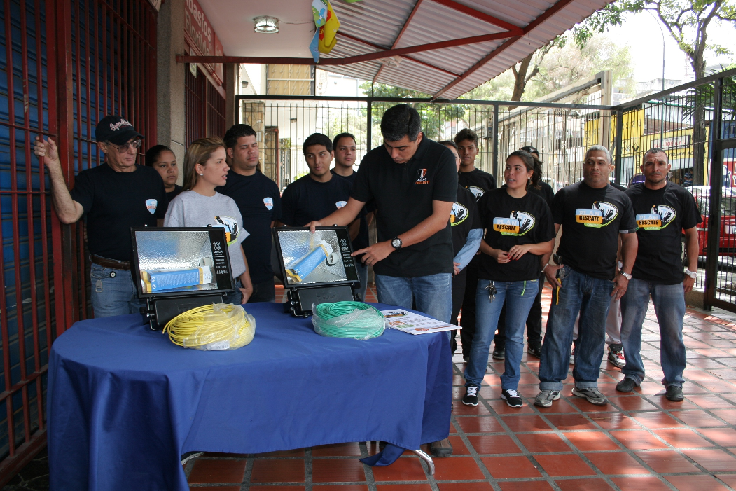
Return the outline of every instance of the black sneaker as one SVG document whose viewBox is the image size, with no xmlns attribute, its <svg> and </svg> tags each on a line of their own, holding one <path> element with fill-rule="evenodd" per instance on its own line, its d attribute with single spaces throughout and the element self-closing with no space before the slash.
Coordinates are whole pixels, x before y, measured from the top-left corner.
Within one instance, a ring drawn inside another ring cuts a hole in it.
<svg viewBox="0 0 736 491">
<path fill-rule="evenodd" d="M 492 353 L 492 358 L 495 360 L 504 360 L 505 358 L 505 348 L 501 348 L 499 349 L 495 349 Z"/>
<path fill-rule="evenodd" d="M 535 357 L 536 358 L 541 358 L 541 347 L 535 346 L 528 346 L 527 351 L 527 353 Z"/>
<path fill-rule="evenodd" d="M 475 386 L 467 386 L 466 389 L 466 393 L 462 400 L 462 404 L 470 406 L 478 406 L 478 397 L 477 392 L 478 394 L 479 387 Z"/>
<path fill-rule="evenodd" d="M 684 395 L 683 397 L 682 387 L 673 385 L 669 385 L 666 389 L 665 397 L 670 401 L 679 402 L 683 401 Z"/>
<path fill-rule="evenodd" d="M 627 377 L 617 383 L 616 388 L 617 392 L 628 393 L 633 392 L 634 388 L 638 386 L 635 380 Z"/>
<path fill-rule="evenodd" d="M 501 398 L 505 400 L 508 406 L 516 408 L 522 407 L 523 403 L 522 399 L 516 389 L 508 389 L 503 391 L 502 389 Z"/>
</svg>

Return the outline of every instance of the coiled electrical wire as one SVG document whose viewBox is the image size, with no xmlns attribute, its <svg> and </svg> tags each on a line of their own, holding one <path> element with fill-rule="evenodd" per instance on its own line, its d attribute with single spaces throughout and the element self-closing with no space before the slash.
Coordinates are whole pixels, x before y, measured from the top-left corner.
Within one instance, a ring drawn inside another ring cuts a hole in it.
<svg viewBox="0 0 736 491">
<path fill-rule="evenodd" d="M 365 303 L 352 301 L 343 301 L 334 303 L 324 303 L 314 306 L 312 321 L 316 332 L 324 336 L 342 338 L 369 339 L 382 335 L 384 328 L 384 318 L 380 311 Z"/>
<path fill-rule="evenodd" d="M 233 349 L 247 344 L 252 340 L 255 329 L 255 320 L 245 312 L 242 307 L 230 304 L 210 304 L 191 309 L 176 316 L 167 323 L 163 331 L 174 344 L 189 348 L 199 348 L 218 343 L 227 343 L 229 347 L 223 349 Z"/>
</svg>

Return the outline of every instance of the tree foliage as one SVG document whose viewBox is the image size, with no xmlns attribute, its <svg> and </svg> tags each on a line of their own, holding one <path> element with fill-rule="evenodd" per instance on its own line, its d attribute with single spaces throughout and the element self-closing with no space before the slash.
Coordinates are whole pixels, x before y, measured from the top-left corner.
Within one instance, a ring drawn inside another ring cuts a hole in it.
<svg viewBox="0 0 736 491">
<path fill-rule="evenodd" d="M 726 22 L 736 24 L 736 6 L 732 0 L 618 0 L 597 12 L 573 29 L 576 41 L 586 39 L 598 32 L 603 32 L 613 25 L 621 25 L 627 13 L 637 13 L 645 11 L 653 12 L 658 18 L 678 44 L 679 48 L 687 55 L 696 78 L 702 78 L 705 74 L 705 54 L 709 52 L 717 54 L 731 54 L 730 48 L 708 42 L 708 28 L 715 22 Z"/>
</svg>

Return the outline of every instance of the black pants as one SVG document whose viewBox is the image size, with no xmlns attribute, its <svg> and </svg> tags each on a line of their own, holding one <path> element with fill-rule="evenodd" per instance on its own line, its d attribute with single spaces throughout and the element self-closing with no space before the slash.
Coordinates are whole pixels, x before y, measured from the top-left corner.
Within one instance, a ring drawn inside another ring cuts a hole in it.
<svg viewBox="0 0 736 491">
<path fill-rule="evenodd" d="M 542 336 L 542 324 L 541 320 L 542 309 L 541 304 L 542 290 L 546 276 L 542 273 L 539 279 L 539 283 L 540 287 L 533 304 L 529 312 L 526 323 L 527 329 L 527 346 L 541 348 Z M 501 312 L 498 323 L 497 331 L 494 337 L 494 352 L 505 348 L 505 324 L 506 306 L 504 305 Z"/>
<path fill-rule="evenodd" d="M 463 355 L 470 356 L 472 343 L 475 331 L 475 299 L 478 280 L 478 274 L 479 256 L 475 256 L 465 269 L 466 273 L 466 285 L 461 308 L 462 312 L 461 321 L 461 339 Z"/>
</svg>

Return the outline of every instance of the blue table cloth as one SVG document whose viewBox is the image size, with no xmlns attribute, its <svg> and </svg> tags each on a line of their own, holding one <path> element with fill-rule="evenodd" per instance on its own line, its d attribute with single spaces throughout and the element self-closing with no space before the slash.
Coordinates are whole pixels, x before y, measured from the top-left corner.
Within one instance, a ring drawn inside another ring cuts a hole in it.
<svg viewBox="0 0 736 491">
<path fill-rule="evenodd" d="M 189 490 L 179 456 L 188 451 L 258 453 L 336 443 L 383 440 L 407 449 L 418 449 L 420 444 L 441 440 L 449 435 L 451 407 L 451 354 L 446 333 L 415 336 L 389 329 L 380 337 L 363 341 L 322 337 L 314 332 L 310 319 L 297 319 L 283 313 L 282 304 L 252 304 L 245 307 L 258 321 L 254 341 L 240 350 L 207 352 L 181 348 L 171 343 L 166 335 L 150 331 L 140 314 L 78 322 L 56 340 L 50 354 L 48 402 L 48 446 L 51 490 Z"/>
</svg>

